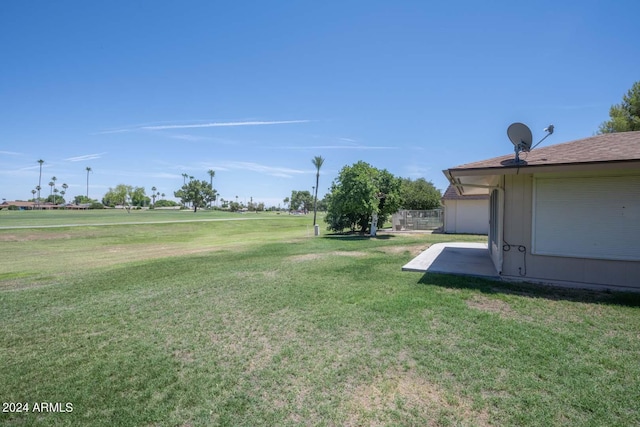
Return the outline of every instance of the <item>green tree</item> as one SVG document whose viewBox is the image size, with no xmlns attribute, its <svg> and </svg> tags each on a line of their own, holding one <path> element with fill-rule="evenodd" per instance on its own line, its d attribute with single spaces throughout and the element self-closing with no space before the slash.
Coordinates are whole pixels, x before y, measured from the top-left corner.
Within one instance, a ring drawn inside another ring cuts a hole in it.
<svg viewBox="0 0 640 427">
<path fill-rule="evenodd" d="M 215 175 L 215 171 L 211 169 L 210 168 L 207 172 L 210 177 L 210 185 L 213 190 L 213 179 Z M 211 209 L 211 202 L 210 200 L 209 206 Z"/>
<path fill-rule="evenodd" d="M 609 113 L 610 120 L 604 122 L 599 126 L 598 134 L 633 131 L 640 131 L 640 80 L 632 85 L 632 87 L 623 98 L 622 103 L 611 106 Z"/>
<path fill-rule="evenodd" d="M 151 189 L 152 191 L 152 203 L 155 208 L 156 199 L 157 195 L 156 193 L 157 189 L 154 185 Z"/>
<path fill-rule="evenodd" d="M 320 168 L 321 168 L 325 160 L 322 156 L 316 156 L 312 159 L 312 163 L 316 168 L 316 184 L 314 188 L 314 201 L 313 205 L 314 213 L 313 224 L 316 225 L 317 211 L 317 197 L 319 181 Z"/>
<path fill-rule="evenodd" d="M 91 199 L 84 195 L 74 196 L 74 204 L 78 205 L 83 204 L 88 204 L 93 203 L 98 201 Z"/>
<path fill-rule="evenodd" d="M 161 199 L 162 200 L 158 200 L 154 205 L 154 207 L 159 207 L 157 208 L 164 207 L 173 207 L 178 206 L 180 205 L 176 202 L 171 200 L 167 200 Z"/>
<path fill-rule="evenodd" d="M 441 205 L 440 200 L 442 196 L 439 190 L 434 187 L 433 183 L 422 178 L 416 180 L 412 180 L 408 178 L 403 178 L 401 181 L 401 189 L 400 193 L 401 197 L 401 201 L 400 208 L 410 210 L 423 210 L 436 209 Z"/>
<path fill-rule="evenodd" d="M 102 199 L 102 204 L 106 206 L 113 207 L 117 205 L 127 206 L 129 205 L 130 195 L 133 191 L 133 187 L 129 185 L 122 184 L 118 184 L 115 188 L 109 188 L 109 189 Z"/>
<path fill-rule="evenodd" d="M 62 197 L 63 201 L 62 203 L 65 203 L 64 198 L 64 197 L 66 193 L 67 188 L 68 190 L 68 185 L 65 183 L 63 183 L 62 186 L 63 190 L 60 191 L 60 193 Z"/>
<path fill-rule="evenodd" d="M 293 210 L 297 210 L 302 209 L 306 214 L 312 206 L 313 202 L 313 198 L 310 192 L 305 190 L 303 191 L 299 191 L 293 190 L 290 200 L 290 208 Z"/>
<path fill-rule="evenodd" d="M 190 182 L 184 184 L 181 189 L 178 190 L 173 194 L 180 199 L 183 204 L 191 203 L 194 209 L 194 213 L 197 211 L 198 207 L 203 208 L 216 199 L 216 191 L 212 188 L 211 184 L 203 180 L 190 179 Z"/>
<path fill-rule="evenodd" d="M 148 206 L 151 200 L 146 194 L 144 187 L 135 187 L 130 191 L 129 195 L 133 206 L 140 207 Z"/>
<path fill-rule="evenodd" d="M 48 183 L 48 184 L 50 187 L 50 196 L 51 200 L 55 200 L 53 198 L 53 191 L 55 184 L 55 182 L 53 180 Z"/>
<path fill-rule="evenodd" d="M 351 166 L 345 166 L 331 185 L 331 192 L 325 198 L 328 205 L 327 213 L 325 220 L 329 225 L 330 230 L 340 232 L 347 228 L 355 231 L 358 226 L 361 232 L 366 232 L 374 212 L 378 214 L 378 221 L 381 225 L 386 221 L 389 215 L 397 211 L 400 205 L 400 180 L 385 170 L 380 170 L 373 167 L 366 162 L 360 161 Z"/>
</svg>

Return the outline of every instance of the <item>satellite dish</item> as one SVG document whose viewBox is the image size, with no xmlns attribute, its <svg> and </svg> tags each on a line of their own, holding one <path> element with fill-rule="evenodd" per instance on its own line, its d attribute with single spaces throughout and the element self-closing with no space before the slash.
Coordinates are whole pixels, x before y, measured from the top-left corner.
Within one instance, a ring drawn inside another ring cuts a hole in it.
<svg viewBox="0 0 640 427">
<path fill-rule="evenodd" d="M 522 123 L 517 122 L 512 124 L 508 127 L 507 133 L 509 138 L 515 147 L 517 153 L 521 151 L 525 151 L 526 152 L 530 151 L 532 143 L 532 132 L 526 125 Z"/>
</svg>

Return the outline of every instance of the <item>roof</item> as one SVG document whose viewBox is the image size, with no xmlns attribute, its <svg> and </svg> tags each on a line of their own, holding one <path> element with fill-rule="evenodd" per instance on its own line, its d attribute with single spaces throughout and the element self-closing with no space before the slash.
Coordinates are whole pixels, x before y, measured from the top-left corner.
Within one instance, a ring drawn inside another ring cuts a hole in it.
<svg viewBox="0 0 640 427">
<path fill-rule="evenodd" d="M 520 153 L 521 164 L 513 163 L 514 154 L 497 157 L 486 160 L 461 165 L 450 169 L 461 169 L 530 167 L 544 165 L 555 165 L 584 163 L 630 161 L 640 160 L 640 131 L 632 132 L 609 133 L 559 144 L 537 148 L 527 153 Z"/>
<path fill-rule="evenodd" d="M 453 185 L 449 185 L 443 196 L 442 195 L 442 200 L 486 200 L 489 198 L 489 194 L 467 195 L 459 195 L 456 190 L 456 189 Z"/>
<path fill-rule="evenodd" d="M 623 168 L 636 170 L 640 168 L 640 131 L 604 134 L 564 143 L 537 148 L 529 152 L 520 153 L 520 163 L 515 163 L 513 154 L 502 156 L 458 166 L 442 171 L 460 195 L 472 195 L 487 194 L 491 188 L 495 188 L 498 184 L 500 176 L 504 175 L 522 173 L 586 171 Z"/>
<path fill-rule="evenodd" d="M 36 204 L 34 202 L 20 201 L 6 201 L 1 204 L 3 206 L 10 206 L 12 205 L 18 207 L 32 207 Z"/>
</svg>

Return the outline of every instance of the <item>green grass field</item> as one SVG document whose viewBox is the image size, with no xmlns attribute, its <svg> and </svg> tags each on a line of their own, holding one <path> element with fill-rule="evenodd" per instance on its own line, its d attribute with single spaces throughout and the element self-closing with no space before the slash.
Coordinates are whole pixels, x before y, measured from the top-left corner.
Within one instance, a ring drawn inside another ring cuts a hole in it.
<svg viewBox="0 0 640 427">
<path fill-rule="evenodd" d="M 0 226 L 57 225 L 61 227 L 0 229 L 0 396 L 5 410 L 16 411 L 9 403 L 29 403 L 29 413 L 0 412 L 1 425 L 192 426 L 223 425 L 235 426 L 284 425 L 548 426 L 552 425 L 623 426 L 640 425 L 640 297 L 636 295 L 565 290 L 522 284 L 516 285 L 471 278 L 402 272 L 400 267 L 432 243 L 455 240 L 483 241 L 483 237 L 434 234 L 312 237 L 311 216 L 169 212 L 2 212 Z M 72 405 L 72 412 L 56 413 L 42 411 L 41 402 L 61 403 L 57 409 Z M 195 219 L 199 222 L 168 222 Z"/>
</svg>

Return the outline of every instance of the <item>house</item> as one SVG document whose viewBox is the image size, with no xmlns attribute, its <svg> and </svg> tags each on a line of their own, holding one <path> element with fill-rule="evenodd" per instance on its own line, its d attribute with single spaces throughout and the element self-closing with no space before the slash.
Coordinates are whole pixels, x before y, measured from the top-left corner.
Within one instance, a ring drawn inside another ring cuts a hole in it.
<svg viewBox="0 0 640 427">
<path fill-rule="evenodd" d="M 445 233 L 464 234 L 488 234 L 489 224 L 489 194 L 461 195 L 456 191 L 456 187 L 449 185 L 441 200 L 444 207 L 444 224 L 443 229 Z"/>
<path fill-rule="evenodd" d="M 443 171 L 458 195 L 489 195 L 489 218 L 488 251 L 497 272 L 504 278 L 602 288 L 618 287 L 640 289 L 640 131 L 599 135 L 566 143 L 539 148 L 521 154 L 521 163 L 515 163 L 513 155 L 505 156 L 462 165 Z"/>
<path fill-rule="evenodd" d="M 34 202 L 26 201 L 5 201 L 1 204 L 0 205 L 0 209 L 7 209 L 11 206 L 15 206 L 17 209 L 22 210 L 32 210 L 36 204 Z"/>
</svg>

